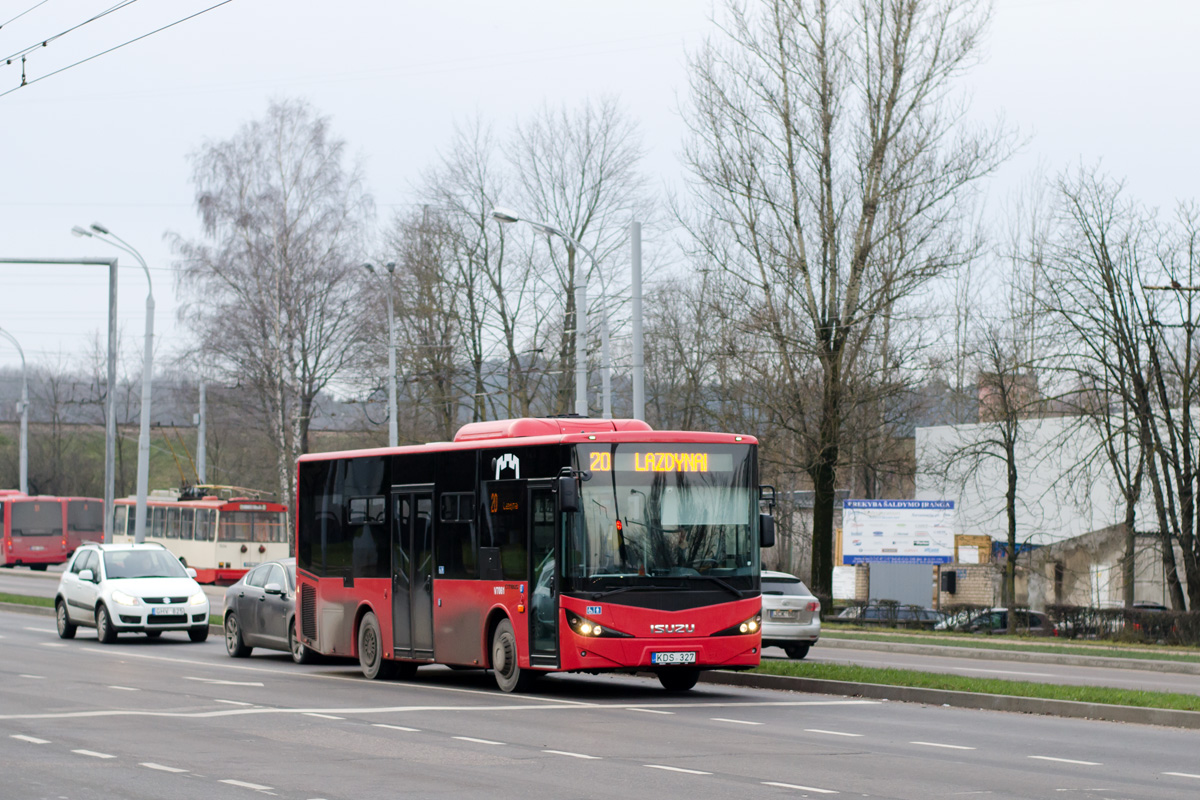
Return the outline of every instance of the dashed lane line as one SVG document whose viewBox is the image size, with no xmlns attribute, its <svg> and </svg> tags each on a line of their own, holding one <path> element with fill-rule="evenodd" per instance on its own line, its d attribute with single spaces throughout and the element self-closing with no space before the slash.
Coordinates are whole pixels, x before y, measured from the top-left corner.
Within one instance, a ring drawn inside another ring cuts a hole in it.
<svg viewBox="0 0 1200 800">
<path fill-rule="evenodd" d="M 1196 774 L 1176 772 L 1165 772 L 1161 774 L 1169 776 L 1189 778 L 1196 779 L 1200 779 L 1200 774 Z"/>
<path fill-rule="evenodd" d="M 267 786 L 231 779 L 225 779 L 220 781 L 221 783 L 259 791 L 271 791 L 274 787 Z"/>
<path fill-rule="evenodd" d="M 172 767 L 151 762 L 143 762 L 138 765 L 149 769 L 171 773 L 185 773 L 189 770 L 181 768 Z"/>
<path fill-rule="evenodd" d="M 117 756 L 84 749 L 76 749 L 71 751 L 72 752 L 81 755 L 102 759 L 112 759 Z"/>
<path fill-rule="evenodd" d="M 781 788 L 792 789 L 800 791 L 822 794 L 836 794 L 840 792 L 834 790 L 777 782 L 773 782 L 763 781 L 763 785 Z"/>
<path fill-rule="evenodd" d="M 374 723 L 373 727 L 395 730 L 406 732 L 420 732 L 421 729 L 380 723 Z"/>
<path fill-rule="evenodd" d="M 243 707 L 250 707 L 255 705 L 254 703 L 222 699 L 214 699 L 213 702 Z"/>
<path fill-rule="evenodd" d="M 977 750 L 975 747 L 933 742 L 916 741 L 912 741 L 908 744 L 923 746 L 958 750 Z"/>
<path fill-rule="evenodd" d="M 64 643 L 60 642 L 40 642 L 39 645 L 42 646 L 58 648 L 64 647 L 68 646 Z"/>
<path fill-rule="evenodd" d="M 19 677 L 29 679 L 34 679 L 36 680 L 45 679 L 45 676 L 30 674 L 19 674 Z"/>
<path fill-rule="evenodd" d="M 256 687 L 262 688 L 265 685 L 261 682 L 245 682 L 231 681 L 199 677 L 183 676 L 185 680 L 201 682 L 212 685 Z"/>
<path fill-rule="evenodd" d="M 861 738 L 863 734 L 854 733 L 821 729 L 805 729 L 805 732 L 827 735 Z"/>
<path fill-rule="evenodd" d="M 29 743 L 38 744 L 46 744 L 50 743 L 49 740 L 46 740 L 26 735 L 14 734 L 9 738 L 12 738 Z"/>
<path fill-rule="evenodd" d="M 559 755 L 576 758 L 590 760 L 601 760 L 601 757 L 567 751 L 553 750 L 548 749 L 541 751 L 545 753 Z"/>
<path fill-rule="evenodd" d="M 665 715 L 672 715 L 676 712 L 640 707 L 633 707 L 628 710 L 646 713 Z"/>
<path fill-rule="evenodd" d="M 454 739 L 464 741 L 489 745 L 502 746 L 506 744 L 503 742 L 463 736 L 453 736 Z"/>
<path fill-rule="evenodd" d="M 332 715 L 315 712 L 305 712 L 305 716 L 315 717 L 318 718 L 332 720 L 344 720 L 345 717 L 336 716 Z"/>
<path fill-rule="evenodd" d="M 724 718 L 711 718 L 712 721 L 753 726 L 760 726 L 766 723 L 761 722 Z"/>
<path fill-rule="evenodd" d="M 714 773 L 702 771 L 664 765 L 645 764 L 644 767 L 649 768 L 680 773 L 696 775 L 711 775 Z"/>
<path fill-rule="evenodd" d="M 135 692 L 141 690 L 134 687 L 129 687 L 116 685 L 112 685 L 107 688 L 115 690 Z"/>
<path fill-rule="evenodd" d="M 1101 766 L 1102 762 L 1095 762 L 1069 759 L 1045 756 L 1038 756 L 1029 756 L 1030 759 L 1041 760 L 1053 762 L 1089 766 Z"/>
</svg>

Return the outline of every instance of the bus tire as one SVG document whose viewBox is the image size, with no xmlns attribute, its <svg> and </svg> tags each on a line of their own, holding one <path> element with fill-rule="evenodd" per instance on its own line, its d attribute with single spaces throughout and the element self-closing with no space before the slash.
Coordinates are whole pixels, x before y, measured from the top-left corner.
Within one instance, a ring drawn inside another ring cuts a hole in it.
<svg viewBox="0 0 1200 800">
<path fill-rule="evenodd" d="M 47 571 L 47 564 L 42 563 L 40 564 L 31 564 L 30 569 L 34 571 Z"/>
<path fill-rule="evenodd" d="M 369 679 L 386 679 L 392 677 L 395 671 L 395 663 L 384 658 L 381 631 L 377 616 L 372 612 L 367 612 L 363 617 L 359 625 L 358 646 L 359 661 L 364 676 Z"/>
<path fill-rule="evenodd" d="M 318 654 L 300 641 L 296 635 L 295 628 L 295 620 L 289 621 L 289 650 L 295 664 L 310 664 L 316 662 L 318 658 Z"/>
<path fill-rule="evenodd" d="M 58 634 L 61 639 L 73 639 L 77 630 L 76 624 L 71 621 L 69 617 L 65 601 L 60 599 L 56 603 L 56 622 Z"/>
<path fill-rule="evenodd" d="M 515 634 L 511 621 L 503 618 L 497 626 L 492 638 L 491 657 L 491 664 L 495 679 L 500 689 L 507 693 L 524 692 L 530 689 L 537 675 L 529 670 L 523 670 L 519 665 L 519 656 Z"/>
<path fill-rule="evenodd" d="M 106 606 L 102 604 L 97 607 L 96 614 L 96 625 L 98 641 L 105 644 L 111 644 L 117 641 L 118 635 L 116 630 L 112 623 L 110 615 Z"/>
<path fill-rule="evenodd" d="M 694 687 L 698 680 L 700 670 L 693 668 L 680 667 L 676 668 L 665 668 L 658 671 L 657 675 L 660 682 L 665 690 L 671 693 L 689 691 Z"/>
<path fill-rule="evenodd" d="M 224 635 L 227 652 L 230 657 L 237 658 L 244 658 L 250 655 L 253 648 L 245 644 L 240 629 L 240 624 L 235 613 L 230 612 L 224 619 Z"/>
</svg>

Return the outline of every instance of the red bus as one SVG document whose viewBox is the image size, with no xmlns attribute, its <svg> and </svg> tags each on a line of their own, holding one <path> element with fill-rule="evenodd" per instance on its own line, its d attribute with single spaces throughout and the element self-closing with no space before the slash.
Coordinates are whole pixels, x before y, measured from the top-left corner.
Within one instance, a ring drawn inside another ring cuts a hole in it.
<svg viewBox="0 0 1200 800">
<path fill-rule="evenodd" d="M 287 506 L 278 503 L 245 497 L 222 499 L 214 495 L 205 495 L 189 500 L 175 490 L 160 490 L 151 493 L 147 500 L 147 515 L 144 541 L 160 543 L 175 555 L 185 566 L 197 570 L 196 580 L 201 583 L 232 584 L 257 564 L 290 556 L 286 520 Z M 135 517 L 136 497 L 115 500 L 114 543 L 133 543 L 135 535 Z"/>
<path fill-rule="evenodd" d="M 466 424 L 450 443 L 302 456 L 298 462 L 297 507 L 297 635 L 305 645 L 322 654 L 357 656 L 366 677 L 411 676 L 421 663 L 490 669 L 503 691 L 526 690 L 537 676 L 552 671 L 654 671 L 668 691 L 690 690 L 702 669 L 747 669 L 759 664 L 761 645 L 760 547 L 774 544 L 774 519 L 759 512 L 763 489 L 758 484 L 755 438 L 722 433 L 656 432 L 640 421 L 569 418 L 526 419 Z"/>
<path fill-rule="evenodd" d="M 69 554 L 73 552 L 83 542 L 103 542 L 104 530 L 104 501 L 98 498 L 76 497 L 64 497 L 63 501 L 64 513 L 64 530 L 66 534 Z"/>
<path fill-rule="evenodd" d="M 65 563 L 70 553 L 63 526 L 64 516 L 62 501 L 58 497 L 40 496 L 26 496 L 18 491 L 4 490 L 0 492 L 0 526 L 3 530 L 0 545 L 0 566 L 27 566 L 34 570 L 45 571 L 49 565 Z"/>
</svg>

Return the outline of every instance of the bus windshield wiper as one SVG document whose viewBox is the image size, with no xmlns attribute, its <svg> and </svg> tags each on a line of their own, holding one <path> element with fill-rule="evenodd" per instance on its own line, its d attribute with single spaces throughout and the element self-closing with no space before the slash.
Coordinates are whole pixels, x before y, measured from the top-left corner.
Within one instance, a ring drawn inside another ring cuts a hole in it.
<svg viewBox="0 0 1200 800">
<path fill-rule="evenodd" d="M 701 575 L 700 579 L 711 581 L 716 583 L 739 598 L 743 597 L 744 595 L 743 591 L 738 589 L 720 577 L 713 576 Z"/>
<path fill-rule="evenodd" d="M 678 587 L 670 587 L 654 585 L 628 585 L 604 591 L 592 593 L 592 599 L 597 600 L 604 597 L 632 590 L 663 591 L 676 589 Z"/>
</svg>

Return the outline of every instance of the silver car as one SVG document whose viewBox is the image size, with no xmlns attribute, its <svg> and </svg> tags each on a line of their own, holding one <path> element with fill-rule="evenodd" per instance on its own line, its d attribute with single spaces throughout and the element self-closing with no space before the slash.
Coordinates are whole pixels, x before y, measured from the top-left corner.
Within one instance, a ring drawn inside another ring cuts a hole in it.
<svg viewBox="0 0 1200 800">
<path fill-rule="evenodd" d="M 224 601 L 224 632 L 227 651 L 231 657 L 240 658 L 249 656 L 254 647 L 290 652 L 295 663 L 309 663 L 315 660 L 317 655 L 298 640 L 295 630 L 295 606 L 296 566 L 294 557 L 261 563 L 250 570 L 226 590 Z"/>
<path fill-rule="evenodd" d="M 764 570 L 761 577 L 762 601 L 762 647 L 775 646 L 783 647 L 789 658 L 802 659 L 806 657 L 811 646 L 818 641 L 820 634 L 820 602 L 797 577 L 786 573 Z"/>
</svg>

